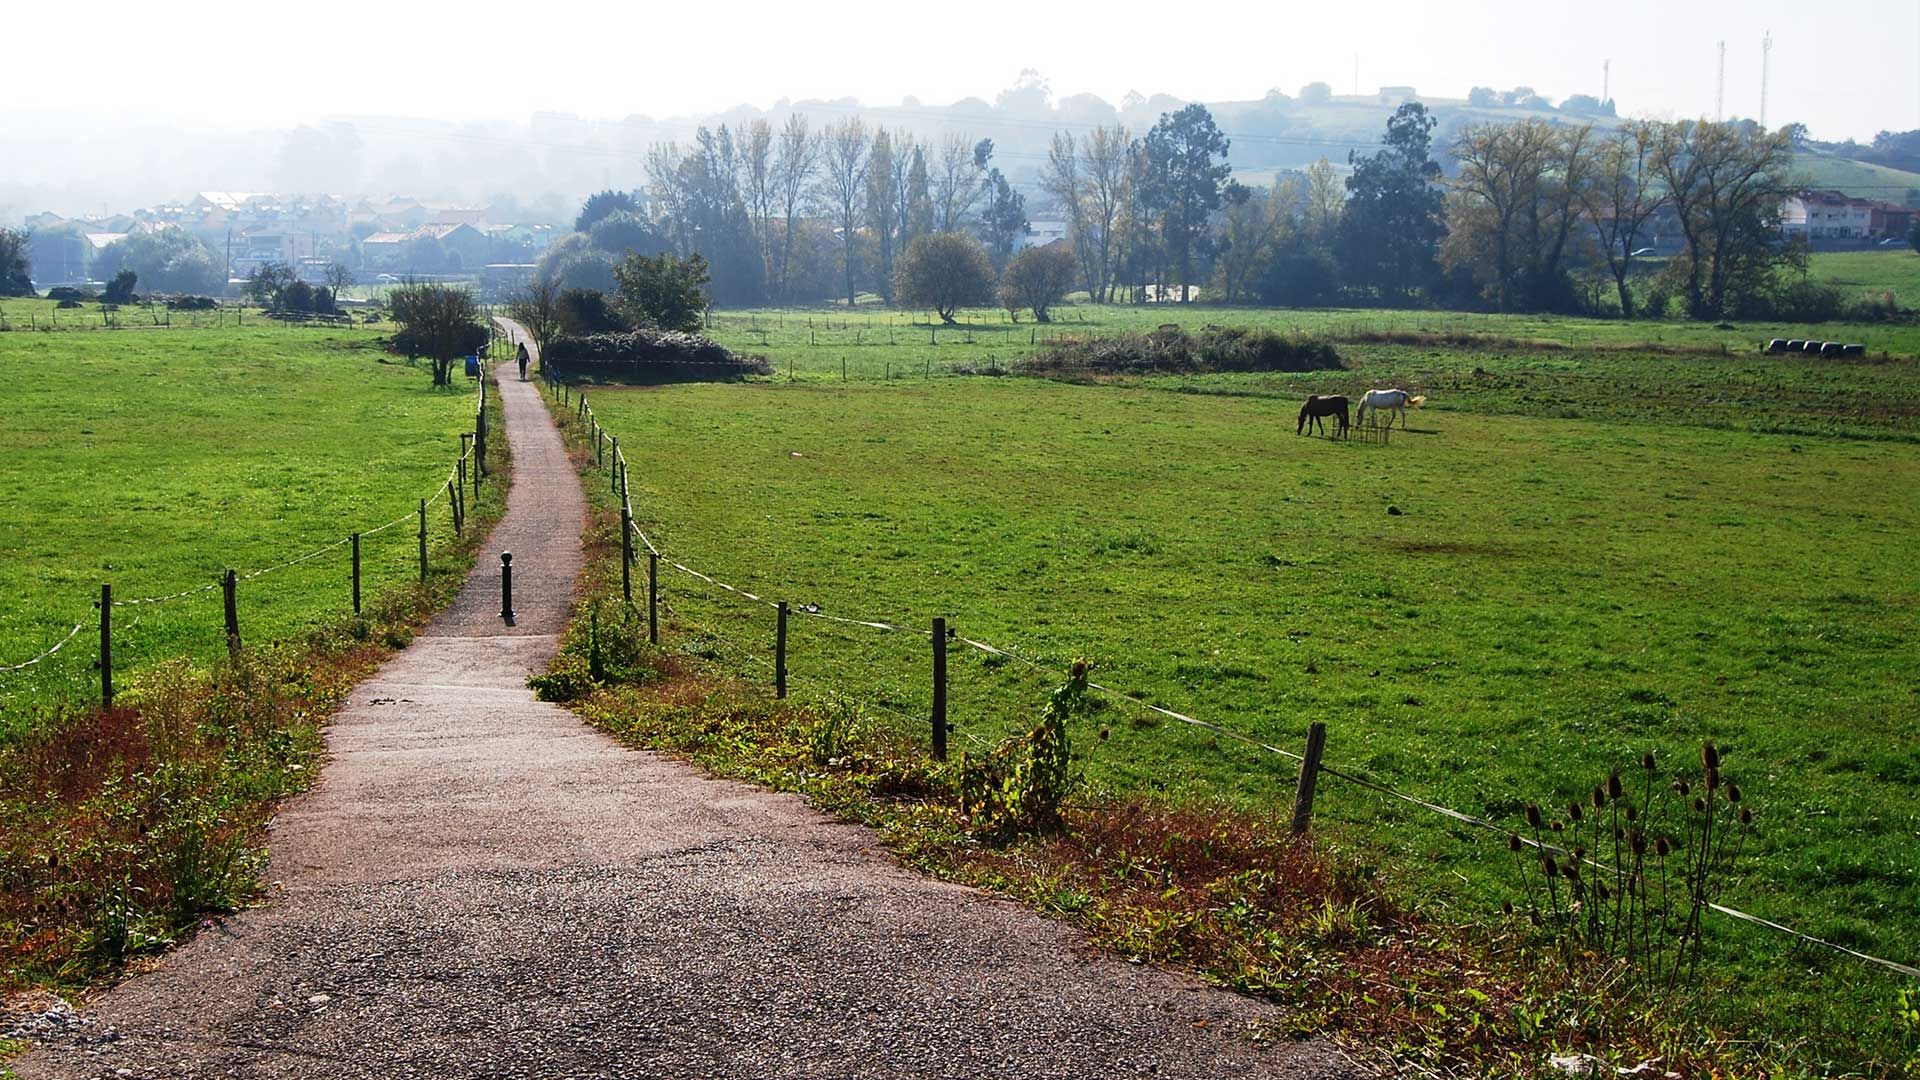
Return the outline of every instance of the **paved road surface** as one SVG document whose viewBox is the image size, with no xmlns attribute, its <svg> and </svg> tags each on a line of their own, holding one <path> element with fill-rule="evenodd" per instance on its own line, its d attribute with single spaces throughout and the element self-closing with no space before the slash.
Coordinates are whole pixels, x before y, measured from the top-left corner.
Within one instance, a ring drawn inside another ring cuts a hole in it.
<svg viewBox="0 0 1920 1080">
<path fill-rule="evenodd" d="M 624 750 L 562 709 L 533 701 L 522 680 L 552 655 L 580 560 L 581 488 L 535 388 L 501 364 L 501 393 L 516 470 L 508 507 L 462 597 L 416 641 L 356 691 L 327 733 L 331 759 L 317 788 L 286 805 L 272 832 L 271 902 L 214 924 L 151 971 L 126 982 L 14 1064 L 23 1078 L 112 1076 L 249 1077 L 1330 1077 L 1347 1075 L 1344 1062 L 1319 1043 L 1254 1044 L 1239 1036 L 1265 1007 L 1166 972 L 1087 953 L 1069 930 L 1003 901 L 906 872 L 875 849 L 871 833 L 827 820 L 796 799 L 714 779 L 655 755 Z M 496 551 L 515 552 L 517 626 L 499 622 Z"/>
</svg>

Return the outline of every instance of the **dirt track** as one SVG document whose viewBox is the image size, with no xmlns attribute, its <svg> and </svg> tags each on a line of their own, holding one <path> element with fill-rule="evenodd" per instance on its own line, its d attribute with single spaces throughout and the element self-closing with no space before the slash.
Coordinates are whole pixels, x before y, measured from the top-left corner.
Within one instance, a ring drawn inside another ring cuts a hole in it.
<svg viewBox="0 0 1920 1080">
<path fill-rule="evenodd" d="M 1266 1007 L 1165 972 L 1087 953 L 1069 930 L 1008 903 L 898 869 L 862 829 L 831 822 L 796 799 L 706 777 L 682 763 L 622 749 L 560 708 L 533 701 L 523 679 L 551 657 L 580 562 L 581 487 L 535 389 L 503 363 L 500 387 L 515 464 L 509 507 L 460 599 L 422 636 L 357 690 L 328 730 L 331 759 L 317 788 L 287 805 L 272 830 L 271 902 L 213 924 L 156 968 L 99 999 L 78 1022 L 13 1064 L 22 1077 L 143 1076 L 354 1077 L 1162 1076 L 1344 1077 L 1346 1064 L 1320 1043 L 1253 1044 L 1242 1034 Z M 517 626 L 500 623 L 497 551 L 514 551 Z"/>
</svg>

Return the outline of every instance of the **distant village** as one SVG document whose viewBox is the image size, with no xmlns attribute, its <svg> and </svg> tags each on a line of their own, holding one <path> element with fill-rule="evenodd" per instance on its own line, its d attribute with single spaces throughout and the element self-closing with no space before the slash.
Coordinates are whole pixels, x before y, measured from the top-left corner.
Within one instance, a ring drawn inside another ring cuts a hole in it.
<svg viewBox="0 0 1920 1080">
<path fill-rule="evenodd" d="M 23 223 L 29 232 L 33 279 L 38 290 L 98 281 L 96 270 L 109 247 L 133 237 L 181 231 L 207 250 L 228 284 L 238 284 L 262 264 L 285 263 L 310 284 L 323 284 L 330 266 L 346 266 L 361 285 L 405 278 L 474 280 L 490 291 L 508 292 L 526 283 L 538 255 L 566 230 L 554 225 L 503 220 L 488 206 L 431 206 L 409 197 L 351 202 L 335 196 L 203 190 L 187 201 L 98 218 L 67 218 L 51 213 L 28 214 Z"/>
</svg>

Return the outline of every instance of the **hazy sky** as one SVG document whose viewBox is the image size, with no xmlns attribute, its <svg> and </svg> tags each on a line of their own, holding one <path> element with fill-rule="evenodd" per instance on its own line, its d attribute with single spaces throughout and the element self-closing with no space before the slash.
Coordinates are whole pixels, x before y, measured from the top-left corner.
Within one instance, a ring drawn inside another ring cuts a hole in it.
<svg viewBox="0 0 1920 1080">
<path fill-rule="evenodd" d="M 73 118 L 169 120 L 226 128 L 286 127 L 335 115 L 391 113 L 459 120 L 524 118 L 540 109 L 614 119 L 639 112 L 659 118 L 790 98 L 854 96 L 867 104 L 892 104 L 911 94 L 931 104 L 993 95 L 1031 66 L 1048 78 L 1056 95 L 1090 91 L 1115 102 L 1130 89 L 1202 100 L 1244 99 L 1322 79 L 1343 94 L 1358 85 L 1409 84 L 1432 96 L 1463 96 L 1471 85 L 1530 85 L 1550 97 L 1600 92 L 1602 60 L 1612 59 L 1612 92 L 1625 113 L 1706 116 L 1714 109 L 1715 42 L 1727 40 L 1727 113 L 1754 117 L 1760 109 L 1761 34 L 1775 38 L 1768 122 L 1801 120 L 1820 138 L 1870 138 L 1877 130 L 1920 128 L 1920 0 L 1840 0 L 1828 3 L 1626 0 L 1610 3 L 1409 2 L 1212 4 L 977 0 L 956 4 L 835 0 L 822 4 L 497 2 L 435 3 L 328 0 L 303 4 L 95 0 L 76 24 L 76 9 L 36 0 L 9 5 L 8 88 L 0 122 L 39 127 Z"/>
</svg>

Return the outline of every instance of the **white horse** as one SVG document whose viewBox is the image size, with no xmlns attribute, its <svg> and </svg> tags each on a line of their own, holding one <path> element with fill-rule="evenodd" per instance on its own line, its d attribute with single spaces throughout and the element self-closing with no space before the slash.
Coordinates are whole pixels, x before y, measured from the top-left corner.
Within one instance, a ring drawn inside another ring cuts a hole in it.
<svg viewBox="0 0 1920 1080">
<path fill-rule="evenodd" d="M 1386 411 L 1400 416 L 1402 429 L 1406 428 L 1405 407 L 1420 408 L 1427 398 L 1423 395 L 1413 395 L 1401 389 L 1375 389 L 1368 391 L 1361 397 L 1355 421 L 1356 425 L 1364 424 L 1369 410 Z M 1393 416 L 1388 415 L 1386 427 L 1391 427 Z"/>
</svg>

